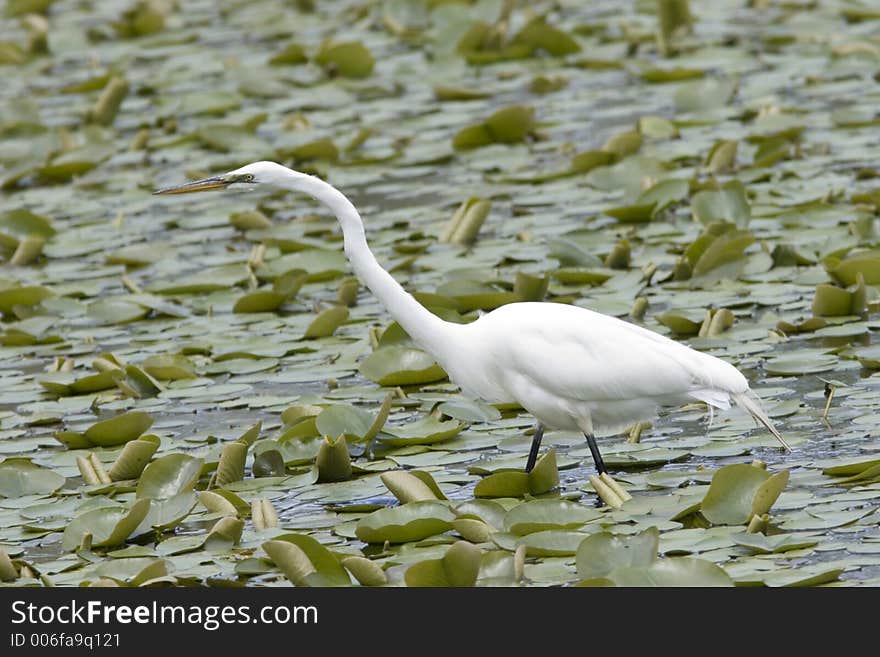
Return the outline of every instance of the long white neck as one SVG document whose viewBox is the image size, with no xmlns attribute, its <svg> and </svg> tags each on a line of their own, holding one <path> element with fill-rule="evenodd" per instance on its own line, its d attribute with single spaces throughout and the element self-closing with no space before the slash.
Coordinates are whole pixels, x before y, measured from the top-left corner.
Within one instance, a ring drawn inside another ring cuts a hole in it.
<svg viewBox="0 0 880 657">
<path fill-rule="evenodd" d="M 367 243 L 362 219 L 353 204 L 338 190 L 319 178 L 284 168 L 284 181 L 279 183 L 286 188 L 308 194 L 325 205 L 334 213 L 342 228 L 344 239 L 344 250 L 356 274 L 418 345 L 437 357 L 448 349 L 456 331 L 457 325 L 443 320 L 430 312 L 412 296 L 379 264 Z"/>
</svg>

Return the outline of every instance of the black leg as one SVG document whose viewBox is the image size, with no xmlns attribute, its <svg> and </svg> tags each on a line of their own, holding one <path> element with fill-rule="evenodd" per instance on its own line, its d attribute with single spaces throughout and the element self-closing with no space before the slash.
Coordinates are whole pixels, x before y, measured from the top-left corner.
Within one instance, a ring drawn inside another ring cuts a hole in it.
<svg viewBox="0 0 880 657">
<path fill-rule="evenodd" d="M 531 472 L 535 466 L 543 435 L 544 429 L 542 424 L 538 423 L 535 427 L 534 433 L 525 471 L 527 473 Z"/>
<path fill-rule="evenodd" d="M 589 448 L 596 468 L 597 474 L 601 475 L 607 471 L 604 461 L 600 453 L 594 435 L 585 433 Z"/>
</svg>

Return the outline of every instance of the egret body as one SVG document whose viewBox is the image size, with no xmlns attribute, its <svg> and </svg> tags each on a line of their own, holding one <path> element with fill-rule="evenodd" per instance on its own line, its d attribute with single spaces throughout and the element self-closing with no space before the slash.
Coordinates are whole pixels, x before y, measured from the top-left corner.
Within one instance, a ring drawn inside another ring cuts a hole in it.
<svg viewBox="0 0 880 657">
<path fill-rule="evenodd" d="M 226 188 L 234 184 L 271 186 L 306 194 L 316 199 L 336 215 L 344 235 L 344 250 L 356 274 L 418 345 L 432 355 L 463 391 L 493 403 L 518 403 L 538 420 L 526 468 L 529 472 L 535 464 L 544 428 L 578 430 L 586 436 L 598 473 L 606 471 L 593 434 L 620 431 L 634 423 L 653 418 L 661 406 L 674 406 L 699 400 L 713 407 L 727 409 L 732 401 L 744 408 L 789 449 L 750 391 L 747 380 L 733 365 L 636 325 L 579 307 L 547 302 L 523 302 L 504 305 L 467 324 L 448 323 L 427 310 L 380 265 L 368 246 L 362 219 L 353 204 L 338 190 L 320 179 L 271 162 L 257 162 L 219 176 L 160 190 L 156 194 L 176 194 Z"/>
</svg>

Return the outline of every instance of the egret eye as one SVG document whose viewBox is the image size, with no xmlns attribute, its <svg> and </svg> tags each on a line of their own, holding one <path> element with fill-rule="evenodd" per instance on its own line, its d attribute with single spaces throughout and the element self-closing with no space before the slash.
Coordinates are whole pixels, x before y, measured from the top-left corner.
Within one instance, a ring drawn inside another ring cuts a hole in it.
<svg viewBox="0 0 880 657">
<path fill-rule="evenodd" d="M 241 177 L 241 181 L 246 182 L 252 182 L 254 179 L 254 174 L 245 174 Z"/>
</svg>

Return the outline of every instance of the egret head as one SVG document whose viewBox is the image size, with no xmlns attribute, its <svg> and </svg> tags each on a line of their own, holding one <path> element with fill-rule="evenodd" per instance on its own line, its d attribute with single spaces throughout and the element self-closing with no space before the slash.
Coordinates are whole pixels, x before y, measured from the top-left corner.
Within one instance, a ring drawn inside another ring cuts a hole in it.
<svg viewBox="0 0 880 657">
<path fill-rule="evenodd" d="M 252 163 L 227 173 L 171 187 L 156 190 L 153 194 L 179 194 L 224 189 L 236 184 L 241 184 L 246 186 L 277 183 L 285 174 L 290 175 L 291 171 L 276 162 L 261 161 Z"/>
</svg>

